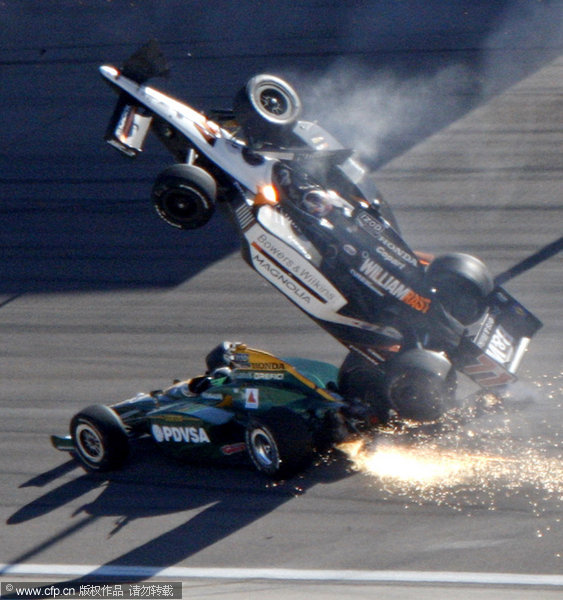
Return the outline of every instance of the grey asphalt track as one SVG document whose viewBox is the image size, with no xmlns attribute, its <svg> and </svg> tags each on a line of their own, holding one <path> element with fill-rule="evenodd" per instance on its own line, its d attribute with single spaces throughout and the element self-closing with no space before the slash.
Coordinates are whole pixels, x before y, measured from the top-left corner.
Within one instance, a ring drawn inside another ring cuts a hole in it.
<svg viewBox="0 0 563 600">
<path fill-rule="evenodd" d="M 296 479 L 274 486 L 243 465 L 235 469 L 170 464 L 147 443 L 122 471 L 108 477 L 90 476 L 49 445 L 48 434 L 65 432 L 72 413 L 91 403 L 123 399 L 200 371 L 204 354 L 222 339 L 238 339 L 281 355 L 302 355 L 339 363 L 345 351 L 243 263 L 227 224 L 219 218 L 203 230 L 187 234 L 170 229 L 155 216 L 147 199 L 153 177 L 170 161 L 154 143 L 134 162 L 126 161 L 101 141 L 114 99 L 95 72 L 98 63 L 119 61 L 154 34 L 174 63 L 172 78 L 161 85 L 196 105 L 226 105 L 239 84 L 254 72 L 271 70 L 295 77 L 311 112 L 332 125 L 378 169 L 375 176 L 412 247 L 428 252 L 467 251 L 482 257 L 497 274 L 563 234 L 563 68 L 560 2 L 539 3 L 532 12 L 524 2 L 452 2 L 436 18 L 413 2 L 399 10 L 389 1 L 374 15 L 370 3 L 360 2 L 342 16 L 340 2 L 278 3 L 275 25 L 267 3 L 242 2 L 248 10 L 238 13 L 234 3 L 215 2 L 211 11 L 198 3 L 52 2 L 48 11 L 28 2 L 0 2 L 0 15 L 7 26 L 0 50 L 3 143 L 0 148 L 0 491 L 0 564 L 221 568 L 268 568 L 458 573 L 563 575 L 561 406 L 563 395 L 560 254 L 506 284 L 506 288 L 545 323 L 522 363 L 523 380 L 503 410 L 439 433 L 428 444 L 439 467 L 443 448 L 467 477 L 423 486 L 411 472 L 411 481 L 354 471 L 344 456 L 332 456 Z M 558 592 L 533 586 L 455 588 L 438 586 L 218 581 L 203 580 L 189 582 L 184 597 L 340 597 L 379 597 L 549 598 Z M 405 436 L 395 449 L 412 448 L 409 456 L 426 460 L 418 433 Z"/>
</svg>

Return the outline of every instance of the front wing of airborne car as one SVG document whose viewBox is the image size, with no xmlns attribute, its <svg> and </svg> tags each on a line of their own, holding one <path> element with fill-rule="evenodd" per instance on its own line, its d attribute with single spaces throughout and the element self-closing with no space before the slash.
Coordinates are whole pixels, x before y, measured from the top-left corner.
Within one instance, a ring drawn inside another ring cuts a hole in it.
<svg viewBox="0 0 563 600">
<path fill-rule="evenodd" d="M 471 335 L 463 337 L 461 343 L 455 352 L 454 359 L 460 370 L 482 387 L 488 389 L 502 388 L 516 380 L 516 373 L 532 337 L 543 325 L 535 316 L 501 287 L 496 287 L 490 296 L 486 311 Z"/>
</svg>

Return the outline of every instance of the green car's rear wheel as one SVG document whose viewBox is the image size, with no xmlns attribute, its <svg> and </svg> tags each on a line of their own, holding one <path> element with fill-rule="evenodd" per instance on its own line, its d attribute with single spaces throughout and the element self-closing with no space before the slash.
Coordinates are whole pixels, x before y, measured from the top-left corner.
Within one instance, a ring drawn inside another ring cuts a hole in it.
<svg viewBox="0 0 563 600">
<path fill-rule="evenodd" d="M 281 408 L 274 408 L 265 414 L 251 420 L 246 429 L 245 437 L 248 454 L 252 462 L 257 470 L 271 477 L 278 478 L 290 476 L 303 469 L 310 463 L 313 455 L 313 442 L 312 435 L 305 421 L 298 415 L 289 410 Z"/>
</svg>

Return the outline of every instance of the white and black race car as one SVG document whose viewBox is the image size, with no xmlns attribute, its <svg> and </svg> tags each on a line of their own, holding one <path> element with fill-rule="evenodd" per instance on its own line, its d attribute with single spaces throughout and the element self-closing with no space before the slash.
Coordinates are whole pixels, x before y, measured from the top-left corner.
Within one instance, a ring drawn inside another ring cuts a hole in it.
<svg viewBox="0 0 563 600">
<path fill-rule="evenodd" d="M 530 340 L 542 323 L 502 288 L 479 258 L 459 252 L 435 257 L 421 255 L 408 246 L 391 211 L 366 168 L 330 134 L 314 122 L 301 120 L 301 101 L 293 88 L 279 77 L 265 74 L 255 76 L 237 93 L 231 110 L 203 113 L 147 85 L 148 79 L 166 72 L 166 62 L 155 42 L 149 43 L 127 60 L 123 67 L 101 66 L 100 72 L 119 97 L 105 137 L 109 143 L 132 158 L 141 152 L 146 135 L 152 130 L 171 153 L 176 162 L 156 176 L 151 198 L 159 215 L 174 227 L 188 230 L 204 226 L 218 208 L 226 212 L 240 237 L 242 256 L 251 267 L 351 351 L 340 368 L 338 386 L 341 394 L 376 407 L 383 421 L 391 409 L 407 419 L 426 420 L 438 418 L 453 404 L 458 371 L 464 373 L 484 389 L 496 391 L 512 382 Z"/>
</svg>

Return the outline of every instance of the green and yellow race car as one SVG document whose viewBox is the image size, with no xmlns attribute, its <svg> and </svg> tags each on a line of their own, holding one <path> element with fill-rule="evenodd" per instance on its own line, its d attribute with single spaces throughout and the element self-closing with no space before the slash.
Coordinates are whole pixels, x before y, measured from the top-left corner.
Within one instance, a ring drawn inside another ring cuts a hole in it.
<svg viewBox="0 0 563 600">
<path fill-rule="evenodd" d="M 344 401 L 336 390 L 338 368 L 327 363 L 300 358 L 282 359 L 264 351 L 250 348 L 240 343 L 223 342 L 206 356 L 206 373 L 184 381 L 176 381 L 168 389 L 139 394 L 133 398 L 111 405 L 92 405 L 72 416 L 69 435 L 50 437 L 55 448 L 73 452 L 88 471 L 104 471 L 116 469 L 123 465 L 136 438 L 149 436 L 166 454 L 193 461 L 238 461 L 245 454 L 258 471 L 275 478 L 290 476 L 305 468 L 317 452 L 345 440 L 376 423 L 378 419 L 372 408 Z"/>
</svg>

